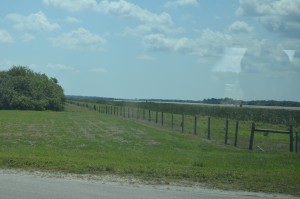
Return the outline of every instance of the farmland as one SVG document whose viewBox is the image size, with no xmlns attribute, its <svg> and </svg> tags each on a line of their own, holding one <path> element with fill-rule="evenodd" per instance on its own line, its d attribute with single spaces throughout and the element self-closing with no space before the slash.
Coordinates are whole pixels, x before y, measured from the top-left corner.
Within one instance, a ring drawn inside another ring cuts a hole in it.
<svg viewBox="0 0 300 199">
<path fill-rule="evenodd" d="M 183 133 L 171 130 L 168 125 L 170 115 L 166 114 L 166 122 L 164 128 L 155 123 L 155 114 L 152 115 L 152 123 L 120 117 L 110 114 L 103 114 L 87 108 L 68 104 L 63 112 L 46 111 L 42 112 L 30 111 L 0 111 L 0 168 L 19 168 L 27 170 L 38 170 L 48 172 L 56 172 L 103 175 L 110 174 L 128 177 L 133 176 L 147 182 L 164 183 L 176 182 L 181 183 L 199 184 L 214 188 L 268 192 L 275 193 L 285 193 L 300 196 L 299 184 L 300 164 L 299 154 L 291 153 L 286 150 L 273 150 L 262 152 L 257 150 L 249 151 L 243 147 L 235 147 L 231 144 L 225 145 L 217 139 L 206 140 L 205 129 L 200 126 L 196 135 L 189 131 L 188 118 L 186 118 L 186 131 Z M 223 121 L 218 118 L 212 118 L 212 138 L 219 137 L 223 141 L 223 133 L 215 133 L 223 128 Z M 249 138 L 249 126 L 248 129 L 240 133 L 241 137 Z M 207 121 L 204 117 L 199 119 L 199 123 Z M 278 128 L 273 124 L 267 124 L 273 128 Z M 141 110 L 139 118 L 143 117 Z M 279 136 L 279 140 L 286 139 Z"/>
</svg>

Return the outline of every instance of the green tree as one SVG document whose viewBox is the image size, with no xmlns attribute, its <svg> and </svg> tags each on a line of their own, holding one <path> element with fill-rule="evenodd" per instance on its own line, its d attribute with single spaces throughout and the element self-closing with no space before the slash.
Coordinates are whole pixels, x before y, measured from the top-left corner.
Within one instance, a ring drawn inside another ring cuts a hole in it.
<svg viewBox="0 0 300 199">
<path fill-rule="evenodd" d="M 59 111 L 63 110 L 65 98 L 64 97 L 64 92 L 62 88 L 58 83 L 57 78 L 49 78 L 44 74 L 36 73 L 26 67 L 20 66 L 14 66 L 7 71 L 0 71 L 0 109 L 9 109 L 32 110 L 52 110 Z"/>
</svg>

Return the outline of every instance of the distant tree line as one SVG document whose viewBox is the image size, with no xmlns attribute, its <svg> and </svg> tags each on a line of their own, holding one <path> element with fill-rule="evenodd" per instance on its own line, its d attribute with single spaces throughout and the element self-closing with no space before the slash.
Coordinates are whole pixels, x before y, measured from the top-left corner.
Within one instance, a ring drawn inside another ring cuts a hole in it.
<svg viewBox="0 0 300 199">
<path fill-rule="evenodd" d="M 24 110 L 50 110 L 59 111 L 63 110 L 65 101 L 64 92 L 62 88 L 58 83 L 57 78 L 49 78 L 44 74 L 36 73 L 26 67 L 22 66 L 14 66 L 7 71 L 0 71 L 0 109 L 11 110 L 11 109 Z"/>
<path fill-rule="evenodd" d="M 227 104 L 241 106 L 245 105 L 266 106 L 271 106 L 292 107 L 300 107 L 300 102 L 291 101 L 287 101 L 265 100 L 257 100 L 249 101 L 237 100 L 229 98 L 212 98 L 200 100 L 194 101 L 196 100 L 179 100 L 157 99 L 125 99 L 107 98 L 103 97 L 77 96 L 67 96 L 66 95 L 67 99 L 74 100 L 80 100 L 93 102 L 102 103 L 110 103 L 111 101 L 115 101 L 115 103 L 122 102 L 122 101 L 129 102 L 156 102 L 161 103 L 159 102 L 168 103 L 190 103 L 192 104 L 197 103 L 202 104 L 200 103 L 207 104 Z"/>
<path fill-rule="evenodd" d="M 224 98 L 218 99 L 212 98 L 210 99 L 205 99 L 201 102 L 203 103 L 210 104 L 228 104 L 245 105 L 265 106 L 273 106 L 292 107 L 300 107 L 300 102 L 290 101 L 285 101 L 267 100 L 258 100 L 248 101 L 236 100 L 229 98 Z"/>
</svg>

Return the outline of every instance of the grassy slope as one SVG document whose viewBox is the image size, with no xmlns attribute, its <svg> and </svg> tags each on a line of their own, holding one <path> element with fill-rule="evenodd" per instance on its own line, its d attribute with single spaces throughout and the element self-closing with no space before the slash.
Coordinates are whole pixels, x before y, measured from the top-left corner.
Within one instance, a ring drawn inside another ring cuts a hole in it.
<svg viewBox="0 0 300 199">
<path fill-rule="evenodd" d="M 236 149 L 230 146 L 216 146 L 197 136 L 172 132 L 162 129 L 139 124 L 133 121 L 107 115 L 103 115 L 73 106 L 68 106 L 66 112 L 41 112 L 19 111 L 0 111 L 0 168 L 19 168 L 31 170 L 38 169 L 38 170 L 54 172 L 58 171 L 76 173 L 131 175 L 148 180 L 167 181 L 186 180 L 204 183 L 209 186 L 227 189 L 237 189 L 255 191 L 286 193 L 300 196 L 299 186 L 300 182 L 300 159 L 299 154 L 286 152 L 276 153 L 266 153 L 250 152 L 246 150 Z"/>
</svg>

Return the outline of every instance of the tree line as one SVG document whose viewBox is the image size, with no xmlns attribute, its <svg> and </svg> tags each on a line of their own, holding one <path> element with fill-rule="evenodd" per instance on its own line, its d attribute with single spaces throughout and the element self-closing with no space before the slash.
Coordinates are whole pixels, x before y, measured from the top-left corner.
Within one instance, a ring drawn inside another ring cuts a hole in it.
<svg viewBox="0 0 300 199">
<path fill-rule="evenodd" d="M 63 110 L 65 98 L 63 89 L 58 83 L 57 78 L 49 78 L 44 74 L 36 73 L 27 67 L 21 66 L 14 66 L 7 71 L 0 71 L 0 109 L 5 110 L 50 110 L 59 111 Z"/>
<path fill-rule="evenodd" d="M 285 101 L 267 100 L 255 100 L 249 101 L 237 100 L 229 98 L 223 98 L 219 99 L 213 98 L 209 98 L 211 99 L 205 99 L 201 102 L 207 104 L 233 104 L 243 106 L 241 105 L 246 105 L 265 106 L 274 106 L 291 107 L 300 107 L 300 102 L 290 101 Z"/>
</svg>

